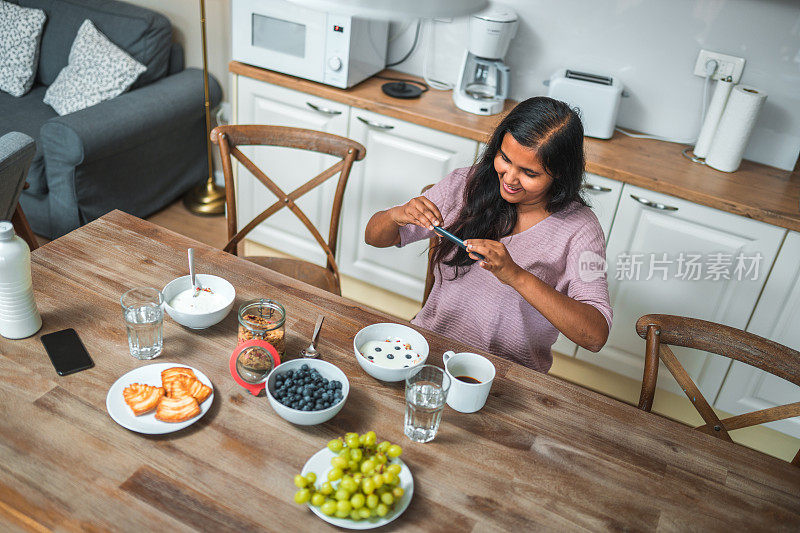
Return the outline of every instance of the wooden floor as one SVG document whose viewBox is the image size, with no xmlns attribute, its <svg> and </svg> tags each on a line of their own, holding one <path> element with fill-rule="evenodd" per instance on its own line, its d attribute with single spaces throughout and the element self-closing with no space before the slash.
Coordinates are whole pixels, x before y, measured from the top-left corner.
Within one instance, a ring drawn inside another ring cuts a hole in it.
<svg viewBox="0 0 800 533">
<path fill-rule="evenodd" d="M 146 219 L 151 222 L 219 249 L 223 248 L 227 242 L 226 216 L 202 216 L 194 215 L 185 208 L 181 199 Z"/>
</svg>

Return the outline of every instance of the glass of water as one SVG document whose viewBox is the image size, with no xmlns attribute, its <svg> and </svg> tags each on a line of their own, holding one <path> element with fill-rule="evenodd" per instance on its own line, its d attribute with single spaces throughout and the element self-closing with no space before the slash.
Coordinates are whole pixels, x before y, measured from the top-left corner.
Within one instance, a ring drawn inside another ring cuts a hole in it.
<svg viewBox="0 0 800 533">
<path fill-rule="evenodd" d="M 164 303 L 163 295 L 159 289 L 140 287 L 129 290 L 123 294 L 120 300 L 127 330 L 130 352 L 133 357 L 142 360 L 147 360 L 155 358 L 161 353 L 163 346 L 163 325 Z"/>
<path fill-rule="evenodd" d="M 441 369 L 432 365 L 423 365 L 413 372 L 406 378 L 405 398 L 406 402 L 404 432 L 412 441 L 423 443 L 433 440 L 438 430 L 441 420 L 442 412 L 451 383 L 450 377 Z"/>
</svg>

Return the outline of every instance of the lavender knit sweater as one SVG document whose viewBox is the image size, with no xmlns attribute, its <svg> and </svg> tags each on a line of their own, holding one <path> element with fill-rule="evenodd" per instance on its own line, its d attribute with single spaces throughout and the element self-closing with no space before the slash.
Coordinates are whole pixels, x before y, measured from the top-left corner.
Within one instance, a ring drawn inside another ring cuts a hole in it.
<svg viewBox="0 0 800 533">
<path fill-rule="evenodd" d="M 435 271 L 435 283 L 426 304 L 412 323 L 485 350 L 541 372 L 547 372 L 552 364 L 551 348 L 559 331 L 514 289 L 502 283 L 491 273 L 474 264 L 456 280 L 452 280 L 454 269 L 445 265 Z M 611 328 L 612 312 L 605 275 L 595 277 L 579 274 L 579 259 L 582 253 L 591 252 L 605 259 L 605 240 L 601 226 L 591 209 L 574 202 L 562 210 L 553 214 L 521 233 L 500 239 L 516 263 L 562 293 L 578 301 L 592 305 L 602 313 Z M 454 221 L 463 204 L 464 189 L 469 168 L 462 168 L 452 172 L 424 194 L 440 209 L 446 227 Z M 433 232 L 415 225 L 400 227 L 401 246 L 433 236 Z"/>
</svg>

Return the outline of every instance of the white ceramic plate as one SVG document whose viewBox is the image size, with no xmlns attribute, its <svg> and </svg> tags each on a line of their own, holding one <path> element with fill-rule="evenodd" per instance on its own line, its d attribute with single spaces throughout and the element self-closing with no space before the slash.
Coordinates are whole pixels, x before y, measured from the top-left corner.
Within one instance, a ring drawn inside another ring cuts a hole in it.
<svg viewBox="0 0 800 533">
<path fill-rule="evenodd" d="M 401 465 L 400 482 L 399 486 L 404 489 L 404 493 L 400 500 L 394 504 L 393 509 L 384 517 L 380 518 L 376 517 L 359 521 L 355 521 L 348 518 L 338 518 L 334 516 L 327 516 L 322 513 L 319 508 L 312 506 L 309 502 L 308 506 L 312 512 L 325 521 L 331 524 L 342 528 L 358 530 L 365 530 L 380 527 L 394 520 L 404 512 L 412 500 L 414 485 L 412 476 L 407 466 L 399 458 L 390 461 Z M 317 476 L 318 484 L 327 479 L 327 474 L 331 467 L 331 458 L 338 456 L 326 447 L 313 455 L 306 463 L 301 472 L 302 476 L 313 471 Z"/>
<path fill-rule="evenodd" d="M 208 411 L 214 399 L 213 386 L 208 377 L 197 369 L 190 366 L 176 363 L 154 363 L 134 369 L 120 377 L 111 387 L 108 392 L 106 402 L 107 411 L 113 420 L 122 426 L 132 431 L 145 434 L 162 434 L 174 432 L 184 428 L 196 422 Z M 212 388 L 212 392 L 206 400 L 200 405 L 201 413 L 191 419 L 177 423 L 170 423 L 155 419 L 155 410 L 137 417 L 123 400 L 123 390 L 132 383 L 139 383 L 161 387 L 161 371 L 173 367 L 183 367 L 191 369 L 202 383 Z"/>
</svg>

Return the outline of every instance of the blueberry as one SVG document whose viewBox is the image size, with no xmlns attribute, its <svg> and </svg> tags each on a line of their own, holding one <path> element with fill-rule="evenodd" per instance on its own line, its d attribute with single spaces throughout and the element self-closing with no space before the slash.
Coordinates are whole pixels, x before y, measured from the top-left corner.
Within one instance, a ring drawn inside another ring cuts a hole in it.
<svg viewBox="0 0 800 533">
<path fill-rule="evenodd" d="M 327 385 L 329 382 L 329 380 L 327 378 L 323 378 L 322 381 L 323 385 Z"/>
<path fill-rule="evenodd" d="M 400 346 L 394 346 L 395 351 L 396 350 L 400 350 L 401 349 Z"/>
<path fill-rule="evenodd" d="M 294 371 L 290 370 L 286 372 L 286 376 L 291 378 L 293 376 L 293 372 Z"/>
<path fill-rule="evenodd" d="M 374 357 L 370 355 L 369 357 L 368 355 L 368 359 L 370 360 L 374 360 Z"/>
<path fill-rule="evenodd" d="M 407 353 L 405 356 L 407 359 L 412 359 L 412 355 Z"/>
<path fill-rule="evenodd" d="M 404 368 L 407 368 L 411 365 L 404 365 L 403 369 Z"/>
<path fill-rule="evenodd" d="M 379 347 L 375 347 L 375 351 L 377 352 L 381 352 L 383 350 Z"/>
<path fill-rule="evenodd" d="M 304 371 L 309 369 L 309 368 L 308 364 L 304 364 L 301 366 L 301 370 L 305 370 Z"/>
<path fill-rule="evenodd" d="M 303 407 L 303 411 L 311 411 L 312 409 L 310 405 L 306 405 Z"/>
<path fill-rule="evenodd" d="M 394 355 L 392 354 L 387 354 L 386 358 L 387 357 L 389 359 L 394 359 Z"/>
</svg>

